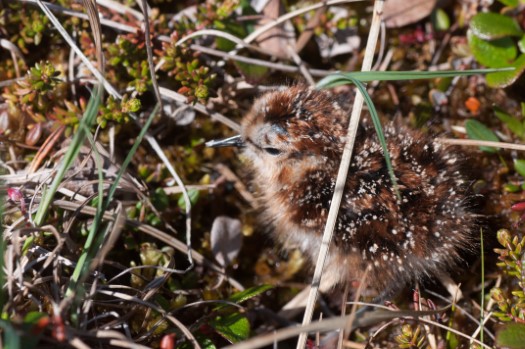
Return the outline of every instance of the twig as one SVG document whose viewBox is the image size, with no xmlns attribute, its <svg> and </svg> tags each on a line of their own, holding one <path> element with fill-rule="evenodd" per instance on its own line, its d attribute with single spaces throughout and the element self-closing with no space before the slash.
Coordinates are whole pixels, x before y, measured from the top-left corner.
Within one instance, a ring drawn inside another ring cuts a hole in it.
<svg viewBox="0 0 525 349">
<path fill-rule="evenodd" d="M 63 133 L 66 127 L 62 125 L 50 134 L 46 139 L 43 144 L 38 150 L 29 168 L 28 173 L 31 174 L 35 172 L 38 168 L 42 162 L 44 158 L 48 155 L 52 148 L 57 142 L 60 137 Z"/>
<path fill-rule="evenodd" d="M 19 78 L 21 77 L 20 66 L 19 68 L 18 60 L 17 58 L 21 59 L 24 64 L 26 64 L 26 62 L 22 53 L 20 49 L 14 44 L 8 40 L 6 39 L 1 38 L 0 41 L 0 47 L 2 47 L 10 51 L 12 61 L 14 66 L 16 77 Z"/>
<path fill-rule="evenodd" d="M 140 21 L 144 20 L 142 13 L 129 7 L 112 0 L 97 0 L 97 4 L 99 5 L 107 8 L 121 14 L 125 14 L 128 13 L 132 15 Z"/>
<path fill-rule="evenodd" d="M 255 207 L 255 203 L 256 199 L 248 190 L 244 184 L 237 176 L 232 170 L 223 164 L 217 164 L 214 169 L 219 172 L 222 176 L 224 178 L 228 181 L 233 182 L 234 187 L 242 197 L 245 200 L 251 205 L 249 206 Z"/>
<path fill-rule="evenodd" d="M 293 337 L 305 331 L 309 332 L 320 331 L 324 332 L 333 330 L 343 328 L 347 322 L 350 315 L 343 317 L 337 317 L 315 322 L 302 327 L 301 326 L 285 328 L 275 332 L 255 337 L 240 343 L 225 347 L 225 349 L 254 349 L 264 347 L 282 340 Z M 460 331 L 424 318 L 424 316 L 436 314 L 436 311 L 419 311 L 417 312 L 411 311 L 412 315 L 407 315 L 408 312 L 400 311 L 393 311 L 386 307 L 375 304 L 359 303 L 360 304 L 368 305 L 387 310 L 380 310 L 368 313 L 359 318 L 355 323 L 357 327 L 369 326 L 384 321 L 398 318 L 416 320 L 423 322 L 428 323 L 452 332 L 461 337 L 471 339 L 471 336 L 465 334 Z M 478 339 L 473 339 L 473 342 L 478 344 L 484 348 L 492 348 L 482 343 Z"/>
<path fill-rule="evenodd" d="M 19 78 L 10 79 L 1 81 L 0 84 L 0 88 L 5 87 L 11 86 L 12 85 L 19 81 L 21 81 L 25 79 L 25 77 L 17 77 Z"/>
<path fill-rule="evenodd" d="M 259 59 L 240 56 L 234 53 L 228 53 L 210 48 L 195 44 L 189 46 L 191 49 L 196 50 L 209 55 L 220 57 L 224 59 L 233 60 L 241 62 L 246 63 L 262 66 L 281 71 L 295 73 L 300 72 L 300 68 L 296 66 L 288 65 L 280 63 L 270 62 Z M 330 74 L 336 73 L 332 71 L 317 69 L 308 69 L 309 73 L 313 76 L 318 77 L 324 77 Z"/>
<path fill-rule="evenodd" d="M 203 29 L 198 31 L 191 33 L 183 37 L 176 42 L 175 45 L 178 46 L 191 39 L 196 37 L 203 36 L 213 36 L 222 38 L 231 41 L 239 46 L 239 47 L 251 49 L 252 50 L 265 55 L 270 55 L 269 52 L 262 49 L 256 46 L 250 45 L 246 43 L 241 39 L 233 35 L 223 31 L 212 29 Z"/>
<path fill-rule="evenodd" d="M 152 49 L 153 45 L 151 41 L 150 25 L 149 18 L 147 11 L 147 4 L 146 0 L 142 0 L 142 7 L 144 11 L 144 32 L 148 64 L 149 68 L 152 85 L 157 102 L 161 105 L 159 110 L 161 115 L 164 115 L 163 108 L 163 104 L 161 95 L 159 91 L 159 87 L 155 72 L 155 66 L 153 60 L 153 53 Z"/>
<path fill-rule="evenodd" d="M 488 321 L 492 318 L 493 313 L 492 311 L 485 314 L 484 313 L 483 321 L 476 329 L 472 335 L 471 334 L 472 338 L 476 338 L 482 329 L 484 329 L 485 326 Z M 473 339 L 471 339 L 469 344 L 471 344 L 473 343 Z M 484 311 L 482 308 L 481 311 Z"/>
<path fill-rule="evenodd" d="M 440 45 L 438 49 L 433 56 L 430 66 L 435 66 L 439 60 L 444 50 L 447 46 L 448 45 L 454 31 L 458 28 L 458 24 L 454 23 L 449 29 L 446 34 L 445 37 L 441 40 Z"/>
<path fill-rule="evenodd" d="M 82 0 L 86 10 L 92 33 L 96 51 L 96 56 L 99 66 L 100 71 L 104 76 L 105 67 L 105 63 L 102 45 L 102 40 L 101 27 L 98 10 L 96 6 L 95 0 Z"/>
<path fill-rule="evenodd" d="M 271 29 L 285 22 L 290 19 L 313 10 L 315 10 L 322 7 L 335 5 L 340 4 L 362 1 L 363 0 L 333 0 L 331 1 L 323 1 L 311 6 L 306 7 L 290 12 L 259 28 L 249 35 L 244 39 L 244 43 L 250 43 L 254 41 L 258 37 L 262 34 Z"/>
<path fill-rule="evenodd" d="M 308 83 L 309 85 L 314 86 L 315 82 L 304 62 L 291 46 L 291 45 L 287 44 L 287 49 L 290 55 L 293 60 L 297 65 L 298 66 L 300 71 Z"/>
<path fill-rule="evenodd" d="M 388 327 L 397 322 L 399 322 L 398 319 L 394 319 L 390 321 L 389 321 L 382 325 L 376 330 L 366 339 L 367 344 L 366 348 L 370 347 L 372 343 L 376 336 L 386 329 Z"/>
<path fill-rule="evenodd" d="M 297 40 L 296 44 L 296 48 L 295 52 L 299 54 L 309 41 L 314 34 L 314 29 L 320 22 L 321 15 L 322 15 L 327 11 L 326 5 L 317 9 L 314 15 L 310 18 L 305 27 L 305 28 Z"/>
<path fill-rule="evenodd" d="M 491 347 L 468 335 L 467 335 L 460 331 L 450 327 L 434 321 L 422 317 L 418 319 L 420 320 L 419 321 L 430 324 L 437 327 L 444 329 L 453 333 L 459 336 L 469 339 L 474 343 L 478 344 L 484 348 L 491 349 Z"/>
<path fill-rule="evenodd" d="M 165 310 L 158 306 L 150 302 L 144 301 L 138 298 L 124 293 L 112 291 L 104 290 L 99 290 L 98 293 L 109 296 L 117 297 L 121 299 L 129 302 L 133 302 L 144 306 L 148 308 L 148 309 L 152 309 L 161 314 L 167 319 L 180 329 L 183 334 L 190 340 L 195 348 L 199 349 L 201 348 L 197 341 L 193 335 L 186 326 L 174 317 L 170 315 Z"/>
<path fill-rule="evenodd" d="M 358 306 L 357 302 L 360 297 L 366 286 L 366 281 L 368 277 L 368 275 L 371 269 L 369 266 L 365 271 L 365 272 L 361 278 L 361 281 L 357 290 L 354 297 L 354 302 L 352 305 L 351 311 L 349 315 L 347 323 L 345 325 L 344 331 L 340 331 L 344 334 L 349 335 L 352 329 L 353 323 L 355 320 L 357 312 L 357 306 Z"/>
<path fill-rule="evenodd" d="M 386 26 L 384 22 L 382 22 L 380 28 L 380 40 L 381 38 L 380 43 L 379 53 L 377 58 L 376 63 L 374 66 L 371 70 L 379 70 L 379 66 L 383 65 L 383 60 L 385 52 L 386 44 Z"/>
<path fill-rule="evenodd" d="M 455 309 L 459 310 L 462 315 L 463 315 L 477 326 L 480 326 L 481 322 L 470 313 L 470 312 L 463 308 L 458 304 L 454 304 Z M 450 300 L 438 293 L 434 292 L 430 290 L 425 290 L 425 292 L 444 301 L 450 303 L 448 304 L 453 304 Z M 494 340 L 495 338 L 494 334 L 489 331 L 485 328 L 485 333 L 488 334 L 491 339 Z"/>
<path fill-rule="evenodd" d="M 240 125 L 232 120 L 221 114 L 217 112 L 209 110 L 207 107 L 200 103 L 196 103 L 193 106 L 194 109 L 210 117 L 214 120 L 218 121 L 224 124 L 229 127 L 236 132 L 240 132 Z M 187 98 L 180 94 L 167 88 L 159 87 L 160 94 L 165 97 L 172 99 L 172 100 L 187 104 Z"/>
</svg>

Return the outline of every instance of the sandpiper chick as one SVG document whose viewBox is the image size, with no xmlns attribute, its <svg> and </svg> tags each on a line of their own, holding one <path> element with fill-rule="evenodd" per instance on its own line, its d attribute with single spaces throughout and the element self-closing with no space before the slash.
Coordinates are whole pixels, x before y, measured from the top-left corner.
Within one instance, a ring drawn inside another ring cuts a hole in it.
<svg viewBox="0 0 525 349">
<path fill-rule="evenodd" d="M 466 181 L 461 169 L 463 163 L 458 148 L 437 143 L 423 133 L 391 124 L 383 128 L 402 199 L 396 197 L 387 170 L 381 146 L 373 128 L 366 123 L 361 123 L 330 250 L 323 277 L 323 284 L 332 285 L 360 280 L 368 267 L 367 284 L 383 293 L 389 290 L 396 290 L 405 285 L 450 268 L 462 260 L 462 253 L 476 247 L 475 231 L 477 216 L 470 207 Z M 272 222 L 273 236 L 285 247 L 298 247 L 315 262 L 318 253 L 334 189 L 338 169 L 346 137 L 348 114 L 329 92 L 298 86 L 267 92 L 256 100 L 248 114 L 243 118 L 241 135 L 227 140 L 209 142 L 210 146 L 236 145 L 242 147 L 253 168 L 255 185 L 258 189 L 265 222 Z"/>
</svg>

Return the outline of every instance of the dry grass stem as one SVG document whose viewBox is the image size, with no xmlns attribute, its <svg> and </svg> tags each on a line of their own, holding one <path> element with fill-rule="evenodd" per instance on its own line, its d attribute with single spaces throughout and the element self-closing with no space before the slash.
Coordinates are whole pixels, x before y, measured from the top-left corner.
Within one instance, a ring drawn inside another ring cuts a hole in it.
<svg viewBox="0 0 525 349">
<path fill-rule="evenodd" d="M 259 47 L 247 44 L 245 41 L 233 35 L 226 32 L 217 30 L 209 29 L 203 29 L 192 33 L 180 39 L 176 43 L 176 45 L 179 46 L 184 43 L 191 39 L 202 36 L 213 36 L 223 38 L 230 41 L 235 43 L 242 48 L 246 48 L 265 55 L 268 55 L 268 52 L 261 49 Z"/>
<path fill-rule="evenodd" d="M 317 297 L 319 285 L 321 284 L 322 273 L 335 225 L 339 209 L 341 202 L 352 155 L 353 147 L 355 140 L 364 99 L 362 95 L 358 93 L 355 99 L 348 128 L 347 139 L 343 153 L 337 177 L 333 196 L 331 202 L 326 225 L 323 235 L 320 251 L 315 265 L 315 269 L 308 300 L 303 319 L 303 326 L 309 324 L 312 318 L 313 312 Z M 371 68 L 380 27 L 382 12 L 384 1 L 378 0 L 374 4 L 373 17 L 362 66 L 362 71 L 369 71 Z M 303 332 L 299 337 L 297 345 L 297 349 L 301 349 L 305 347 L 307 336 L 307 332 Z"/>
<path fill-rule="evenodd" d="M 446 144 L 458 145 L 467 146 L 477 146 L 475 147 L 483 146 L 487 146 L 504 149 L 516 150 L 521 151 L 525 151 L 525 145 L 513 143 L 499 142 L 487 141 L 467 139 L 459 139 L 441 138 L 437 138 L 436 141 Z"/>
</svg>

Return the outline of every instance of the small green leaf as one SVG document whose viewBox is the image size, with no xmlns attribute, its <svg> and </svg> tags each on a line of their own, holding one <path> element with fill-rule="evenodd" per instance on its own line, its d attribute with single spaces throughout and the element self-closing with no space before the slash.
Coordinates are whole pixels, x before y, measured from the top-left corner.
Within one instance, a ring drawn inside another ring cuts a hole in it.
<svg viewBox="0 0 525 349">
<path fill-rule="evenodd" d="M 521 121 L 514 117 L 508 114 L 498 107 L 495 107 L 494 110 L 496 116 L 516 135 L 520 138 L 524 136 L 525 132 L 525 128 Z"/>
<path fill-rule="evenodd" d="M 195 338 L 202 349 L 216 349 L 216 347 L 213 343 L 212 340 L 206 337 L 201 334 L 197 334 L 196 336 L 195 334 Z M 193 349 L 195 348 L 194 343 L 193 343 L 189 341 L 186 341 L 176 347 L 178 349 Z"/>
<path fill-rule="evenodd" d="M 269 74 L 269 68 L 261 66 L 242 62 L 236 62 L 235 64 L 241 73 L 248 81 L 257 82 L 261 80 Z"/>
<path fill-rule="evenodd" d="M 508 183 L 504 185 L 503 190 L 506 192 L 510 193 L 514 193 L 520 191 L 520 186 L 517 185 L 512 183 Z"/>
<path fill-rule="evenodd" d="M 243 24 L 236 22 L 231 21 L 227 22 L 214 21 L 214 26 L 224 32 L 226 32 L 240 38 L 244 38 L 247 34 L 246 30 Z M 216 37 L 215 42 L 218 50 L 225 51 L 230 51 L 234 49 L 236 45 L 235 43 L 225 38 L 221 37 Z"/>
<path fill-rule="evenodd" d="M 517 297 L 519 298 L 523 298 L 524 296 L 524 292 L 519 290 L 516 290 L 511 292 L 512 295 Z M 519 308 L 519 305 L 518 306 Z"/>
<path fill-rule="evenodd" d="M 229 301 L 234 302 L 239 304 L 264 292 L 274 287 L 270 285 L 259 285 L 261 286 L 256 286 L 234 294 L 229 298 Z"/>
<path fill-rule="evenodd" d="M 140 110 L 141 106 L 141 102 L 139 99 L 135 98 L 130 98 L 132 99 L 123 99 L 121 104 L 122 112 L 126 113 L 131 112 L 136 112 Z"/>
<path fill-rule="evenodd" d="M 511 65 L 517 55 L 517 50 L 516 46 L 511 38 L 507 37 L 491 41 L 487 41 L 480 38 L 473 34 L 470 29 L 467 34 L 470 49 L 477 61 L 486 66 L 494 68 L 507 67 Z"/>
<path fill-rule="evenodd" d="M 469 138 L 471 139 L 489 141 L 499 142 L 499 140 L 495 133 L 487 127 L 478 121 L 473 119 L 471 119 L 466 121 L 465 125 L 467 132 Z M 481 146 L 479 148 L 486 152 L 495 153 L 498 151 L 493 147 Z"/>
<path fill-rule="evenodd" d="M 486 77 L 487 85 L 491 87 L 504 88 L 514 83 L 522 74 L 525 70 L 525 54 L 522 54 L 515 62 L 510 65 L 516 69 L 512 71 L 499 72 L 495 73 L 489 73 Z"/>
<path fill-rule="evenodd" d="M 218 316 L 208 324 L 213 327 L 215 331 L 227 340 L 232 343 L 239 342 L 248 338 L 250 333 L 250 326 L 249 322 L 245 316 L 239 313 L 235 313 L 227 315 Z"/>
<path fill-rule="evenodd" d="M 195 189 L 192 189 L 188 190 L 188 195 L 192 206 L 196 203 L 199 197 L 199 191 Z M 178 200 L 178 207 L 184 210 L 186 209 L 186 205 L 183 194 L 181 195 Z"/>
<path fill-rule="evenodd" d="M 448 348 L 457 348 L 460 346 L 460 342 L 457 336 L 452 332 L 448 332 L 447 334 Z"/>
<path fill-rule="evenodd" d="M 270 285 L 261 285 L 259 286 L 255 286 L 250 288 L 243 291 L 238 292 L 234 294 L 228 298 L 228 302 L 232 302 L 238 304 L 240 304 L 274 287 Z M 215 311 L 231 306 L 228 304 L 220 304 L 214 308 Z"/>
<path fill-rule="evenodd" d="M 449 29 L 450 27 L 450 20 L 447 14 L 443 9 L 439 8 L 433 12 L 432 15 L 432 22 L 434 26 L 434 28 L 438 31 L 445 31 Z"/>
<path fill-rule="evenodd" d="M 523 177 L 525 178 L 525 160 L 519 159 L 515 159 L 514 162 L 514 167 L 517 173 L 518 173 Z"/>
<path fill-rule="evenodd" d="M 470 29 L 472 30 L 473 34 L 482 39 L 488 40 L 492 40 L 510 36 L 522 36 L 523 32 L 517 22 L 513 18 L 493 12 L 488 12 L 484 13 L 479 13 L 472 18 L 470 22 Z"/>
<path fill-rule="evenodd" d="M 197 336 L 196 338 L 202 349 L 216 349 L 216 347 L 212 341 L 212 340 L 208 338 L 202 337 Z M 190 348 L 194 348 L 193 344 Z"/>
<path fill-rule="evenodd" d="M 525 324 L 517 323 L 508 323 L 498 328 L 496 335 L 496 347 L 512 349 L 525 349 Z"/>
<path fill-rule="evenodd" d="M 159 188 L 156 189 L 154 193 L 151 197 L 151 201 L 154 207 L 158 210 L 162 211 L 166 209 L 169 205 L 169 198 L 168 196 L 163 189 L 159 187 Z"/>
<path fill-rule="evenodd" d="M 519 2 L 519 0 L 500 0 L 498 1 L 506 6 L 513 7 L 514 7 L 518 6 Z"/>
<path fill-rule="evenodd" d="M 24 323 L 27 324 L 35 324 L 42 318 L 46 317 L 48 315 L 45 313 L 34 311 L 29 311 L 24 318 Z"/>
<path fill-rule="evenodd" d="M 33 243 L 35 239 L 35 237 L 34 235 L 30 235 L 24 242 L 22 249 L 22 254 L 25 255 L 29 249 L 31 246 L 32 248 Z"/>
<path fill-rule="evenodd" d="M 33 348 L 30 346 L 26 347 L 21 345 L 22 339 L 19 331 L 15 330 L 10 321 L 0 320 L 0 327 L 3 331 L 2 342 L 4 348 L 12 349 L 27 348 Z"/>
</svg>

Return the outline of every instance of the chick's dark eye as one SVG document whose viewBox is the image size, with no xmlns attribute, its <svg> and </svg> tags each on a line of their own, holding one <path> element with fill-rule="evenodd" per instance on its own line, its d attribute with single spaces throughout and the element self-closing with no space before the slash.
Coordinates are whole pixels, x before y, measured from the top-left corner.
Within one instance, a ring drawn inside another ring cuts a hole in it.
<svg viewBox="0 0 525 349">
<path fill-rule="evenodd" d="M 275 156 L 280 154 L 281 152 L 280 150 L 275 148 L 269 147 L 264 147 L 263 149 L 269 154 Z"/>
</svg>

